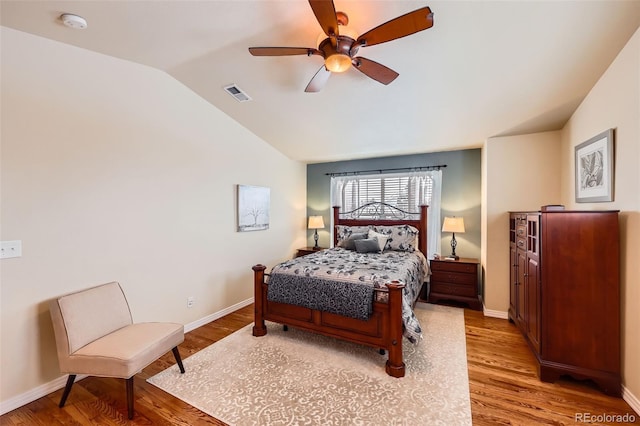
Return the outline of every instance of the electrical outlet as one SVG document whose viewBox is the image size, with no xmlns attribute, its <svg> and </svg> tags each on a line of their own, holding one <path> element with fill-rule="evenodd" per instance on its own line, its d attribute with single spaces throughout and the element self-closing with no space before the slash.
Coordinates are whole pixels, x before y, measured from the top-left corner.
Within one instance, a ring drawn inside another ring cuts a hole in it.
<svg viewBox="0 0 640 426">
<path fill-rule="evenodd" d="M 195 302 L 195 298 L 193 296 L 189 296 L 187 299 L 187 306 L 188 308 L 192 308 Z"/>
</svg>

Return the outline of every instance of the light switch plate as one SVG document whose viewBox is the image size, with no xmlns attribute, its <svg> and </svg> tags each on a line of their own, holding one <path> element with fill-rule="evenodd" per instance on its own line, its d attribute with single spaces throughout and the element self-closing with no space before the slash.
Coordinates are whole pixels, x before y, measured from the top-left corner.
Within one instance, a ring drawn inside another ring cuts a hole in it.
<svg viewBox="0 0 640 426">
<path fill-rule="evenodd" d="M 16 240 L 12 241 L 4 241 L 0 242 L 0 259 L 13 258 L 22 256 L 22 244 L 21 240 Z"/>
</svg>

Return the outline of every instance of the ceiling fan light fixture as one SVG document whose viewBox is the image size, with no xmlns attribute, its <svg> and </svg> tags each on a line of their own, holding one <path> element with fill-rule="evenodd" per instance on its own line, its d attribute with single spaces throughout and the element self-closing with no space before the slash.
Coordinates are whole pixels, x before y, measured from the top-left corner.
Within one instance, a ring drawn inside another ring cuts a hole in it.
<svg viewBox="0 0 640 426">
<path fill-rule="evenodd" d="M 338 73 L 346 71 L 351 67 L 352 63 L 352 59 L 347 54 L 336 53 L 329 56 L 325 59 L 325 66 L 329 71 Z"/>
</svg>

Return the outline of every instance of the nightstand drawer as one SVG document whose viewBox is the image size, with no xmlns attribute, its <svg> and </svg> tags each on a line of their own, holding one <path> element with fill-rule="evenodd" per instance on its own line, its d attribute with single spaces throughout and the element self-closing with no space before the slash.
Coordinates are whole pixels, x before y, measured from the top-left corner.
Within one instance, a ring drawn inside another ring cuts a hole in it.
<svg viewBox="0 0 640 426">
<path fill-rule="evenodd" d="M 456 284 L 469 285 L 473 286 L 477 281 L 477 276 L 474 274 L 459 273 L 444 271 L 432 271 L 431 282 L 440 282 Z"/>
<path fill-rule="evenodd" d="M 473 297 L 477 297 L 475 286 L 450 284 L 446 283 L 436 282 L 432 282 L 429 290 L 433 293 L 452 295 L 460 296 Z"/>
<path fill-rule="evenodd" d="M 437 271 L 458 272 L 472 274 L 477 274 L 477 264 L 471 263 L 464 263 L 453 261 L 438 261 L 436 262 L 431 262 L 431 267 L 432 271 Z"/>
<path fill-rule="evenodd" d="M 324 250 L 324 248 L 320 247 L 321 248 L 308 247 L 305 247 L 297 249 L 296 256 L 294 257 L 299 257 L 308 255 L 314 253 Z"/>
</svg>

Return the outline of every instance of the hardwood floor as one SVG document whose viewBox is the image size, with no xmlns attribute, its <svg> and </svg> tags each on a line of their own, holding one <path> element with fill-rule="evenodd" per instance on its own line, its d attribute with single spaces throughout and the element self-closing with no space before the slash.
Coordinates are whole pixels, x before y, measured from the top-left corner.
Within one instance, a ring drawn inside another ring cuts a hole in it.
<svg viewBox="0 0 640 426">
<path fill-rule="evenodd" d="M 588 382 L 563 380 L 554 384 L 544 383 L 538 380 L 533 356 L 517 329 L 505 320 L 484 317 L 482 312 L 465 310 L 468 367 L 473 425 L 532 425 L 536 424 L 559 425 L 576 424 L 575 413 L 588 413 L 593 416 L 630 414 L 634 416 L 636 424 L 640 424 L 640 416 L 632 410 L 624 400 L 606 396 Z M 179 425 L 224 424 L 147 383 L 146 379 L 175 363 L 173 355 L 170 352 L 135 376 L 135 418 L 128 421 L 124 380 L 89 377 L 75 384 L 64 408 L 57 408 L 62 389 L 50 394 L 0 417 L 0 425 Z M 183 359 L 232 333 L 252 321 L 254 309 L 251 305 L 186 334 L 184 343 L 179 348 Z M 593 424 L 620 424 L 612 422 L 587 422 Z"/>
<path fill-rule="evenodd" d="M 465 321 L 467 345 L 467 354 L 473 425 L 532 425 L 536 424 L 555 425 L 579 424 L 585 422 L 576 422 L 576 416 L 600 416 L 604 414 L 635 416 L 635 424 L 640 424 L 640 417 L 623 399 L 610 397 L 603 393 L 590 381 L 584 382 L 564 378 L 555 383 L 544 383 L 538 379 L 534 355 L 529 349 L 523 337 L 514 325 L 505 320 L 486 317 L 479 311 L 465 310 Z M 592 424 L 620 424 L 620 422 L 598 422 L 588 421 Z"/>
</svg>

